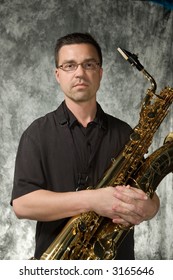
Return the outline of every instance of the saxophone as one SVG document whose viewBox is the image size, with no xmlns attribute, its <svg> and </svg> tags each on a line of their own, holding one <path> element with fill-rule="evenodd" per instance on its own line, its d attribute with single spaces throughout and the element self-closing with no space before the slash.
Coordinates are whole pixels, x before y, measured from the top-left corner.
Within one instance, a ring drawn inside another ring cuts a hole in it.
<svg viewBox="0 0 173 280">
<path fill-rule="evenodd" d="M 143 190 L 150 197 L 152 197 L 157 187 L 163 178 L 169 173 L 173 171 L 173 133 L 169 133 L 164 142 L 163 146 L 158 149 L 152 154 L 145 158 L 152 141 L 154 134 L 168 113 L 168 109 L 173 100 L 173 88 L 166 87 L 158 94 L 155 93 L 156 89 L 156 83 L 152 76 L 148 73 L 140 63 L 137 56 L 123 49 L 118 48 L 119 53 L 133 66 L 143 73 L 146 78 L 150 81 L 152 87 L 147 90 L 146 95 L 142 103 L 139 121 L 132 133 L 129 140 L 124 149 L 117 158 L 112 161 L 110 167 L 105 173 L 101 181 L 95 187 L 95 189 L 104 187 L 108 185 L 114 186 L 131 184 L 130 185 Z M 117 251 L 120 245 L 129 232 L 134 227 L 125 227 L 118 224 L 114 224 L 110 219 L 100 216 L 93 212 L 89 212 L 70 218 L 69 221 L 57 237 L 39 259 L 46 260 L 112 260 L 116 258 Z"/>
</svg>

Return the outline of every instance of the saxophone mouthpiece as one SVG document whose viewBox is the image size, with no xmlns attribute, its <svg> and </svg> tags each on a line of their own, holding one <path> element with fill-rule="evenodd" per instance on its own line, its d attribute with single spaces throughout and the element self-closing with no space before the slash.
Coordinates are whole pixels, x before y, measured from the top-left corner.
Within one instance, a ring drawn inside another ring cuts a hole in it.
<svg viewBox="0 0 173 280">
<path fill-rule="evenodd" d="M 136 54 L 133 54 L 128 51 L 124 49 L 122 49 L 118 47 L 117 49 L 119 52 L 125 59 L 126 60 L 132 65 L 130 66 L 134 66 L 140 71 L 144 69 L 143 65 L 139 62 L 138 57 Z"/>
<path fill-rule="evenodd" d="M 140 71 L 144 74 L 145 78 L 150 81 L 152 88 L 151 87 L 152 92 L 159 98 L 162 99 L 164 99 L 155 93 L 157 86 L 155 81 L 153 77 L 145 70 L 143 65 L 139 62 L 138 57 L 136 54 L 133 54 L 128 51 L 124 49 L 122 49 L 118 47 L 117 49 L 119 52 L 125 59 L 126 60 L 132 65 L 130 66 L 134 66 Z"/>
</svg>

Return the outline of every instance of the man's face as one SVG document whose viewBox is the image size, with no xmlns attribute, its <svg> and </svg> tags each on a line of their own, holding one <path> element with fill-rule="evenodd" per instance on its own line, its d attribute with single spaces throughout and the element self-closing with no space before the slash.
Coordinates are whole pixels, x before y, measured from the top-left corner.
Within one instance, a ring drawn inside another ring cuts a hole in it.
<svg viewBox="0 0 173 280">
<path fill-rule="evenodd" d="M 99 87 L 102 76 L 102 69 L 99 65 L 96 69 L 92 70 L 84 69 L 82 65 L 78 65 L 77 69 L 73 71 L 65 71 L 59 68 L 56 69 L 56 78 L 61 88 L 65 95 L 66 100 L 70 99 L 76 102 L 85 102 L 91 100 L 96 100 L 96 93 Z M 66 63 L 70 63 L 69 65 L 75 63 L 79 64 L 85 62 L 91 63 L 90 61 L 100 62 L 99 57 L 95 48 L 90 44 L 85 44 L 75 44 L 67 45 L 63 46 L 60 50 L 58 59 L 59 65 Z"/>
</svg>

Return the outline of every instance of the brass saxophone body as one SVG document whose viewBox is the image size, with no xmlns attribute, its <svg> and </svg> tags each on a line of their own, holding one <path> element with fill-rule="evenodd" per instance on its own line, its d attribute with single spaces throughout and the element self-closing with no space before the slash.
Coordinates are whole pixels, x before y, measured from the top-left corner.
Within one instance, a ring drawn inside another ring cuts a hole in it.
<svg viewBox="0 0 173 280">
<path fill-rule="evenodd" d="M 130 185 L 141 189 L 151 197 L 162 179 L 169 173 L 173 171 L 173 133 L 170 133 L 162 147 L 158 149 L 146 158 L 145 157 L 152 142 L 154 134 L 164 119 L 173 100 L 173 88 L 165 87 L 158 96 L 155 92 L 156 88 L 156 83 L 149 73 L 145 70 L 138 60 L 136 55 L 130 53 L 122 49 L 118 49 L 125 59 L 138 68 L 151 83 L 151 89 L 148 89 L 146 96 L 143 101 L 138 124 L 133 130 L 129 140 L 124 149 L 117 158 L 113 160 L 110 167 L 105 173 L 101 180 L 94 189 L 106 187 L 108 185 L 116 186 L 117 185 Z M 118 248 L 132 227 L 124 227 L 120 225 L 112 223 L 110 219 L 102 217 L 93 212 L 89 212 L 71 218 L 64 228 L 40 258 L 46 260 L 105 260 L 115 259 Z"/>
</svg>

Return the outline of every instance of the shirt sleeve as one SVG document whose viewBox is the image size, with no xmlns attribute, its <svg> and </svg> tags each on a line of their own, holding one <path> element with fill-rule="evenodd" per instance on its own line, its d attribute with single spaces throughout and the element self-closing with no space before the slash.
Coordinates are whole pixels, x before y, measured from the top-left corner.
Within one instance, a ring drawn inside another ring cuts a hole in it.
<svg viewBox="0 0 173 280">
<path fill-rule="evenodd" d="M 46 184 L 44 176 L 43 168 L 42 164 L 41 155 L 39 144 L 37 137 L 32 137 L 27 130 L 22 136 L 19 145 L 16 157 L 14 176 L 12 196 L 11 204 L 12 204 L 12 200 L 19 197 L 31 192 L 41 189 L 45 189 Z"/>
</svg>

